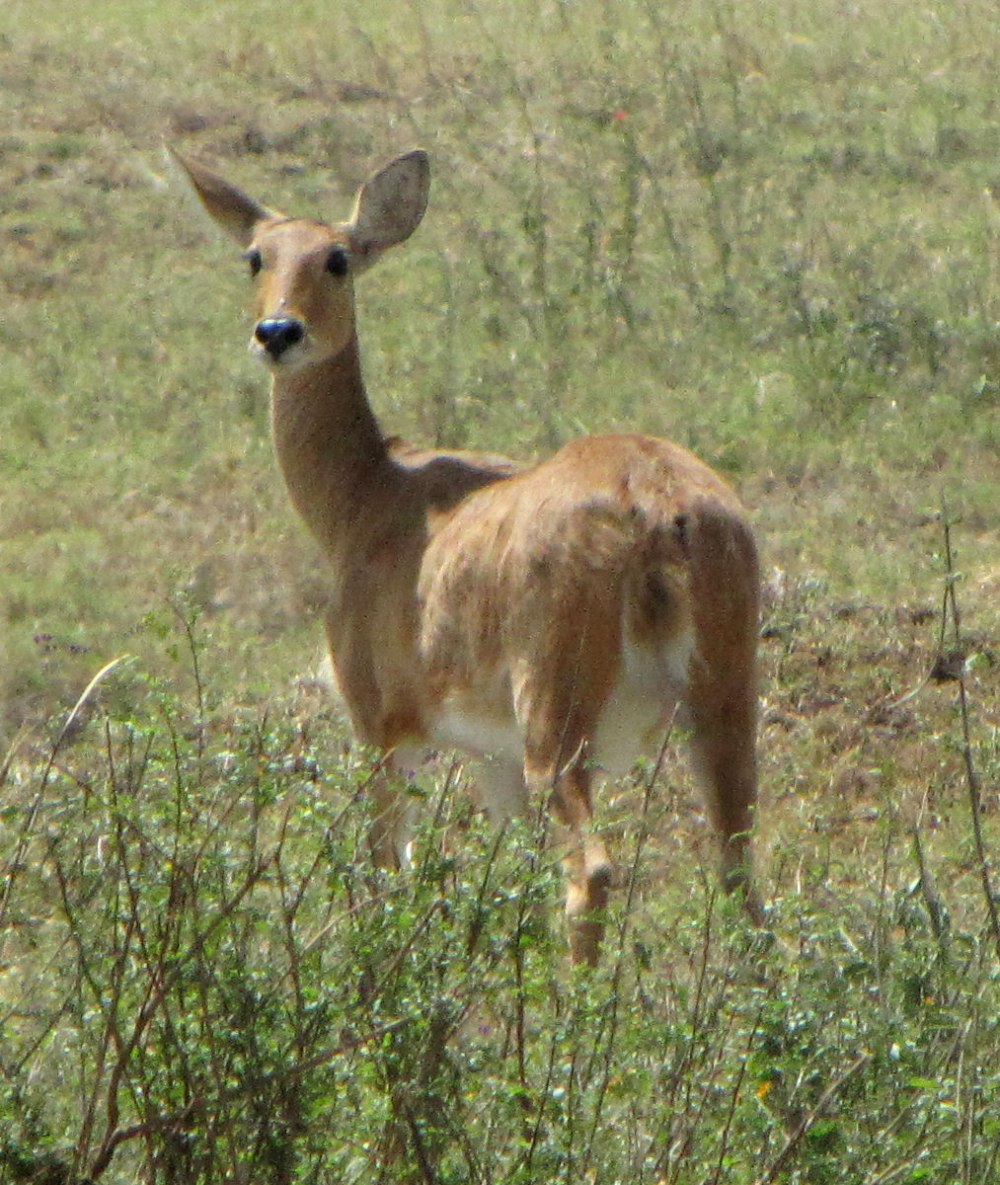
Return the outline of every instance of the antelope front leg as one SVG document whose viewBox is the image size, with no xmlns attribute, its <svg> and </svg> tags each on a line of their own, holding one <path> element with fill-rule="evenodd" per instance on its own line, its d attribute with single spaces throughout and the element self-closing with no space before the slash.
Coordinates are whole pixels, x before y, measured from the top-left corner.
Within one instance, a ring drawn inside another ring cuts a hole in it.
<svg viewBox="0 0 1000 1185">
<path fill-rule="evenodd" d="M 412 835 L 414 806 L 406 790 L 407 771 L 402 767 L 396 754 L 390 754 L 381 760 L 368 785 L 371 793 L 372 814 L 369 835 L 372 857 L 377 867 L 391 871 L 409 866 Z"/>
</svg>

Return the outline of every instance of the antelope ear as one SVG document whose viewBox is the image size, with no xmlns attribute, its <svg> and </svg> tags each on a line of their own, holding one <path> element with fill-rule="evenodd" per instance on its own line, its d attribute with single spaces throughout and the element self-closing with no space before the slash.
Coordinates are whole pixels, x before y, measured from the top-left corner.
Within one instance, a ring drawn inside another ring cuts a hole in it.
<svg viewBox="0 0 1000 1185">
<path fill-rule="evenodd" d="M 184 172 L 199 199 L 210 215 L 222 229 L 245 248 L 252 242 L 256 226 L 263 221 L 281 217 L 279 213 L 262 205 L 200 163 L 181 154 L 168 145 L 168 151 Z"/>
<path fill-rule="evenodd" d="M 355 270 L 360 270 L 374 262 L 382 251 L 406 240 L 420 223 L 426 209 L 430 182 L 429 160 L 426 151 L 418 149 L 402 155 L 374 174 L 364 183 L 359 191 L 353 215 L 345 227 L 355 259 Z"/>
</svg>

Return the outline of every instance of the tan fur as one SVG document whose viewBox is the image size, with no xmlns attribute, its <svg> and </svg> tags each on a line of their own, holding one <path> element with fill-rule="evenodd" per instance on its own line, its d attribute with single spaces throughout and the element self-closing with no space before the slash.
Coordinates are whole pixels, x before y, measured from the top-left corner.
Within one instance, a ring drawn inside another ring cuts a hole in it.
<svg viewBox="0 0 1000 1185">
<path fill-rule="evenodd" d="M 373 843 L 376 860 L 390 868 L 406 861 L 409 838 L 406 803 L 394 790 L 390 773 L 427 747 L 458 747 L 486 760 L 485 805 L 497 819 L 524 808 L 530 794 L 548 794 L 565 844 L 571 948 L 576 961 L 596 962 L 612 873 L 610 860 L 593 826 L 591 779 L 601 765 L 620 773 L 645 745 L 654 752 L 677 706 L 687 715 L 714 825 L 721 837 L 725 888 L 739 891 L 750 916 L 759 922 L 762 910 L 750 880 L 749 833 L 756 796 L 756 649 L 759 577 L 754 539 L 738 500 L 725 482 L 689 452 L 667 441 L 637 435 L 593 436 L 572 441 L 549 459 L 526 470 L 496 456 L 415 449 L 383 437 L 365 395 L 358 354 L 352 277 L 417 227 L 426 205 L 429 171 L 423 152 L 398 158 L 363 185 L 351 220 L 334 226 L 286 217 L 260 205 L 198 164 L 178 157 L 209 212 L 246 248 L 257 273 L 254 347 L 271 368 L 273 432 L 277 454 L 292 501 L 328 557 L 332 571 L 332 602 L 326 625 L 335 674 L 359 739 L 387 753 L 386 774 L 377 782 Z"/>
</svg>

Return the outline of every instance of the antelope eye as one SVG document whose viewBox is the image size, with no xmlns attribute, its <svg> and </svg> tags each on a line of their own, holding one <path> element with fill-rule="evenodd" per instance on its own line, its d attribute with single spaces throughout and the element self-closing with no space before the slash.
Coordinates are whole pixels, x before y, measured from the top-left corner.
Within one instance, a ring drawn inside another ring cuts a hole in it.
<svg viewBox="0 0 1000 1185">
<path fill-rule="evenodd" d="M 251 249 L 244 256 L 249 266 L 252 278 L 258 275 L 262 267 L 262 257 L 260 251 L 256 249 Z"/>
<path fill-rule="evenodd" d="M 349 270 L 349 260 L 347 252 L 343 247 L 336 247 L 331 252 L 327 260 L 326 267 L 327 271 L 336 276 L 345 276 Z"/>
</svg>

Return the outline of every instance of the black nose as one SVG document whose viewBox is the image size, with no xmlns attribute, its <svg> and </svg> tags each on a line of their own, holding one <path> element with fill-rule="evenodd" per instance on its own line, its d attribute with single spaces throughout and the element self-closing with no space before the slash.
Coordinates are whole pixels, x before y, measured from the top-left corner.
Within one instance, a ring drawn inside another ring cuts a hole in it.
<svg viewBox="0 0 1000 1185">
<path fill-rule="evenodd" d="M 268 352 L 275 359 L 279 358 L 288 348 L 302 340 L 304 336 L 304 328 L 301 322 L 292 318 L 267 318 L 258 323 L 255 330 L 255 338 Z"/>
</svg>

